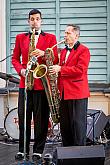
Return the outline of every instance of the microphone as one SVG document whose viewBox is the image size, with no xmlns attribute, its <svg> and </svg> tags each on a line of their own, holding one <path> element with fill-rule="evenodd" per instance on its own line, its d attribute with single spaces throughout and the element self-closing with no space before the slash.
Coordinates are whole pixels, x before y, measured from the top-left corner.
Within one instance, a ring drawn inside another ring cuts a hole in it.
<svg viewBox="0 0 110 165">
<path fill-rule="evenodd" d="M 35 65 L 37 61 L 37 57 L 33 56 L 32 57 L 30 61 L 33 65 Z"/>
<path fill-rule="evenodd" d="M 29 71 L 31 70 L 34 65 L 36 65 L 37 61 L 37 57 L 33 56 L 32 57 L 28 63 L 27 62 L 27 66 L 25 75 L 28 75 Z"/>
</svg>

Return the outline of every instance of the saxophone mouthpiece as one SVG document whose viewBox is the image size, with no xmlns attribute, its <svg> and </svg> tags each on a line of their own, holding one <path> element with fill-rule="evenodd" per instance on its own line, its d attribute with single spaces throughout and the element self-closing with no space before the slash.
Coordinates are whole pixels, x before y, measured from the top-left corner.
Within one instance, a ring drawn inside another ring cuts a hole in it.
<svg viewBox="0 0 110 165">
<path fill-rule="evenodd" d="M 57 43 L 58 44 L 53 45 L 51 49 L 52 49 L 60 44 L 65 43 L 65 39 L 62 40 Z"/>
<path fill-rule="evenodd" d="M 64 43 L 65 43 L 65 39 L 64 39 L 60 41 L 59 44 Z"/>
</svg>

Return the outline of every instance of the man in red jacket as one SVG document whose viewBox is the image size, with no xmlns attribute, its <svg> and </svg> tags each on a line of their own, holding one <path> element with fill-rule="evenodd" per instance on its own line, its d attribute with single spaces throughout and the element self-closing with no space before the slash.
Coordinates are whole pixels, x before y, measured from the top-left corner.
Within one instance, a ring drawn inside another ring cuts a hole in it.
<svg viewBox="0 0 110 165">
<path fill-rule="evenodd" d="M 38 59 L 38 63 L 41 64 L 45 64 L 45 50 L 51 47 L 56 44 L 56 39 L 55 35 L 44 32 L 41 29 L 42 17 L 41 12 L 37 9 L 32 9 L 29 13 L 29 17 L 28 22 L 30 26 L 30 30 L 29 33 L 22 33 L 17 35 L 16 38 L 15 47 L 13 53 L 12 59 L 12 63 L 15 69 L 19 75 L 20 76 L 19 93 L 18 106 L 19 126 L 19 151 L 16 156 L 16 159 L 20 159 L 24 158 L 24 103 L 25 89 L 26 69 L 28 61 L 29 49 L 30 40 L 32 31 L 34 28 L 36 32 L 35 41 L 35 47 L 36 47 L 35 51 L 30 54 L 32 56 L 44 56 L 44 57 L 39 57 Z M 33 161 L 37 161 L 37 159 L 41 159 L 42 154 L 44 149 L 48 129 L 49 115 L 49 108 L 47 99 L 45 91 L 40 78 L 36 79 L 34 79 L 34 85 L 32 90 L 27 90 L 27 98 L 26 123 L 26 157 L 28 158 L 30 147 L 29 148 L 30 143 L 31 131 L 31 125 L 32 113 L 33 111 L 34 127 L 34 138 L 33 153 L 32 157 Z M 56 46 L 53 50 L 54 52 L 54 64 L 58 63 L 58 59 L 57 48 Z"/>
<path fill-rule="evenodd" d="M 78 41 L 80 34 L 80 27 L 76 25 L 72 24 L 68 24 L 66 28 L 65 33 L 65 37 L 66 47 L 61 51 L 60 58 L 60 63 L 61 64 L 50 67 L 50 72 L 53 73 L 58 73 L 59 77 L 58 78 L 58 83 L 61 96 L 60 120 L 60 125 L 63 144 L 65 146 L 85 145 L 86 143 L 86 139 L 87 119 L 87 114 L 88 98 L 90 95 L 88 84 L 88 78 L 87 74 L 88 70 L 88 66 L 90 61 L 90 54 L 89 49 Z"/>
</svg>

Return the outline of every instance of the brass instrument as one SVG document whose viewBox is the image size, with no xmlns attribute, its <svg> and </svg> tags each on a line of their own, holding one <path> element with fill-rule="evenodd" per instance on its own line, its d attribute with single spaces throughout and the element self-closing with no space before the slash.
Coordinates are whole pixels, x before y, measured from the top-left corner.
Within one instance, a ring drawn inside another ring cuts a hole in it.
<svg viewBox="0 0 110 165">
<path fill-rule="evenodd" d="M 41 78 L 46 94 L 49 105 L 50 110 L 52 119 L 54 123 L 58 123 L 59 121 L 60 116 L 59 115 L 60 96 L 57 85 L 57 78 L 56 74 L 49 74 L 49 67 L 53 65 L 53 59 L 54 57 L 53 48 L 59 44 L 63 43 L 65 41 L 63 40 L 62 40 L 51 48 L 47 48 L 45 51 L 46 65 L 43 64 L 39 65 L 39 63 L 33 72 L 33 77 L 36 78 Z"/>
<path fill-rule="evenodd" d="M 35 50 L 35 29 L 32 30 L 32 35 L 31 35 L 29 49 L 28 57 L 28 61 L 27 68 L 29 64 L 30 66 L 31 56 L 31 52 Z M 33 88 L 34 83 L 33 72 L 29 70 L 27 71 L 29 71 L 26 78 L 26 86 L 27 90 L 32 90 Z M 34 68 L 30 68 L 33 70 L 35 67 L 35 65 L 31 66 Z"/>
<path fill-rule="evenodd" d="M 35 57 L 33 56 L 29 62 L 28 61 L 26 72 L 32 73 L 30 72 L 32 72 L 33 77 L 36 78 L 41 78 L 46 94 L 49 105 L 50 110 L 52 119 L 54 123 L 58 123 L 59 121 L 60 116 L 59 115 L 59 110 L 60 96 L 57 85 L 57 78 L 56 74 L 49 74 L 49 67 L 53 65 L 54 56 L 53 49 L 53 48 L 59 44 L 63 43 L 66 41 L 64 40 L 61 41 L 57 43 L 57 44 L 50 48 L 47 48 L 45 51 L 46 65 L 44 64 L 39 64 L 37 61 L 37 60 L 40 56 L 39 57 Z M 34 69 L 33 70 L 32 66 L 36 66 L 34 65 L 38 66 Z"/>
</svg>

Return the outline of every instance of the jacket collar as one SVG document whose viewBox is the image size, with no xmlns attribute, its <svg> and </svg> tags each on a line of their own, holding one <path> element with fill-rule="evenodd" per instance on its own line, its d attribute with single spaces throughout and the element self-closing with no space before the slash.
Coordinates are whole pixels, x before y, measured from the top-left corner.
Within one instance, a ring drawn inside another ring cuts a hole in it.
<svg viewBox="0 0 110 165">
<path fill-rule="evenodd" d="M 71 51 L 72 49 L 76 50 L 80 44 L 80 43 L 81 42 L 77 41 L 72 48 L 68 47 L 68 45 L 65 45 L 66 49 L 67 50 Z"/>
<path fill-rule="evenodd" d="M 29 31 L 30 32 L 26 32 L 25 35 L 26 36 L 33 34 Z M 41 30 L 40 34 L 44 36 L 45 36 L 45 32 L 44 32 Z M 38 33 L 37 32 L 37 34 L 38 34 Z"/>
</svg>

